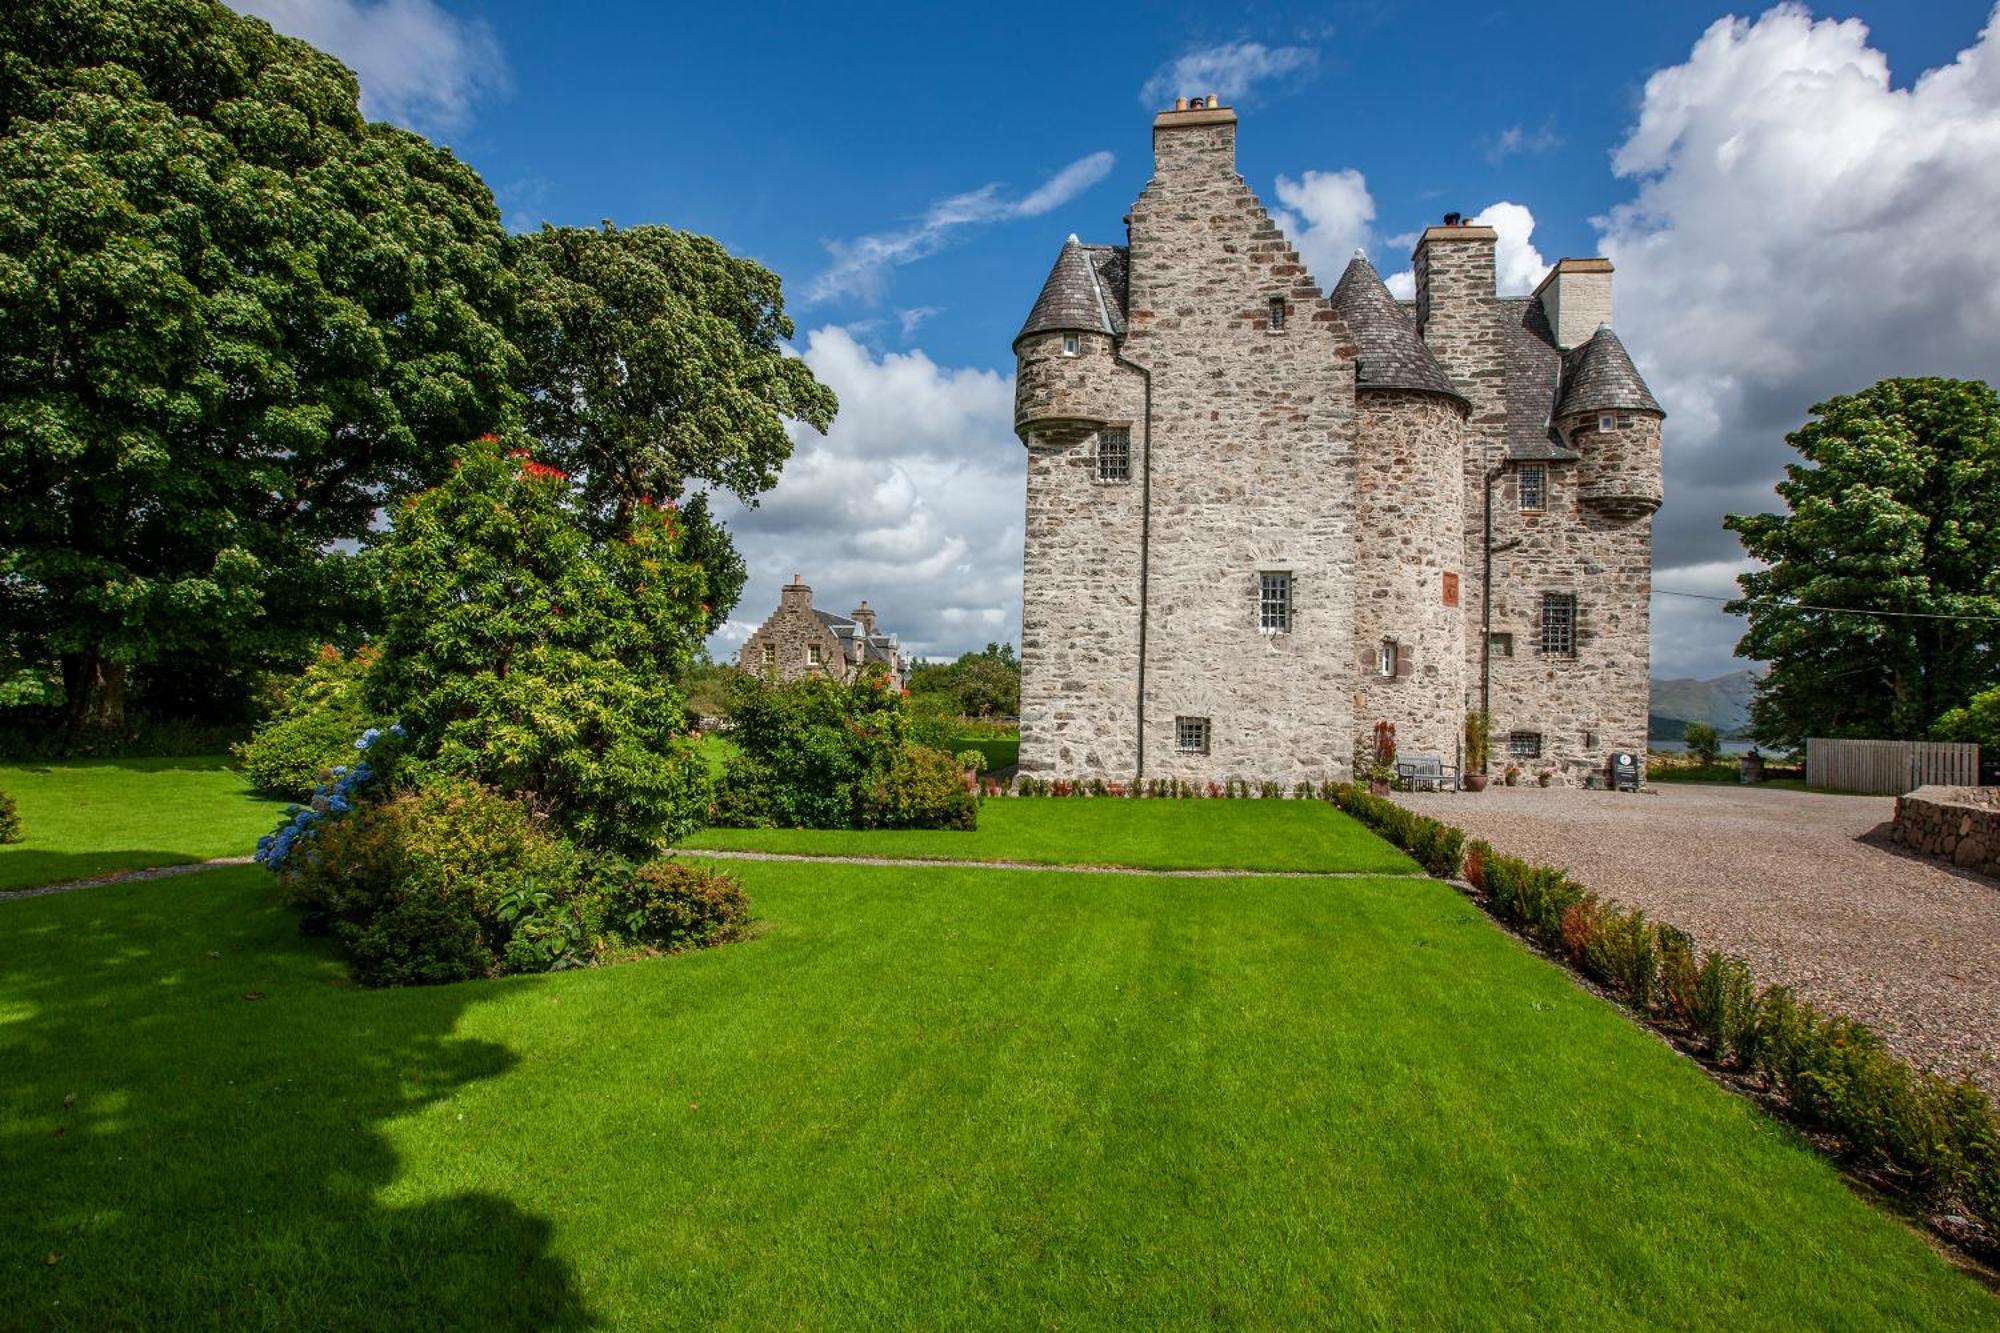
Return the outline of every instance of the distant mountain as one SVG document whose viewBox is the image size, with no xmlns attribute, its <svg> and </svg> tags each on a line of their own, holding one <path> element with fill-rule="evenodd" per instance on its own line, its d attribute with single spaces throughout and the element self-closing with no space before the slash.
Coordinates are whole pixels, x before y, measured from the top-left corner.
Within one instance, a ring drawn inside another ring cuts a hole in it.
<svg viewBox="0 0 2000 1333">
<path fill-rule="evenodd" d="M 1749 707 L 1760 672 L 1754 669 L 1744 669 L 1706 680 L 1687 679 L 1651 680 L 1651 734 L 1658 739 L 1679 739 L 1681 728 L 1670 723 L 1707 722 L 1726 735 L 1748 727 Z"/>
</svg>

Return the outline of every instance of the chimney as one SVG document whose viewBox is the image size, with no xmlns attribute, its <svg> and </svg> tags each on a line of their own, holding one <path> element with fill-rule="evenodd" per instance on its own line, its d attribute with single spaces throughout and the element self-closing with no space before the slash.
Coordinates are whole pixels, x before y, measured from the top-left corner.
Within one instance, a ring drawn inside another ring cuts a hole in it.
<svg viewBox="0 0 2000 1333">
<path fill-rule="evenodd" d="M 781 594 L 781 609 L 806 611 L 811 609 L 811 588 L 804 584 L 801 575 L 795 574 L 793 580 L 783 587 Z"/>
<path fill-rule="evenodd" d="M 867 601 L 863 600 L 851 613 L 850 617 L 859 625 L 864 636 L 873 636 L 876 632 L 876 619 L 875 612 Z"/>
<path fill-rule="evenodd" d="M 1587 342 L 1601 326 L 1612 322 L 1612 263 L 1605 258 L 1563 258 L 1557 263 L 1536 290 L 1556 344 L 1560 349 L 1567 350 Z"/>
<path fill-rule="evenodd" d="M 1448 213 L 1443 225 L 1426 228 L 1420 238 L 1413 257 L 1419 334 L 1431 343 L 1433 323 L 1453 328 L 1475 319 L 1483 321 L 1496 299 L 1495 251 L 1497 235 L 1493 228 L 1465 222 L 1460 214 Z"/>
<path fill-rule="evenodd" d="M 1234 175 L 1236 112 L 1221 105 L 1213 92 L 1205 96 L 1176 99 L 1175 108 L 1157 113 L 1154 123 L 1155 176 L 1160 177 L 1176 172 Z"/>
</svg>

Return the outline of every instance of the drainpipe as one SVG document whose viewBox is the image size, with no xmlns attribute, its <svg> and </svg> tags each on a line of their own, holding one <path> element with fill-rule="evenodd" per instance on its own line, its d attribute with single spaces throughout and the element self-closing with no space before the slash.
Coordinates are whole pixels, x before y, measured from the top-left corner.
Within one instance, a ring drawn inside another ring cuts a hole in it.
<svg viewBox="0 0 2000 1333">
<path fill-rule="evenodd" d="M 1137 722 L 1135 780 L 1143 779 L 1145 767 L 1145 693 L 1150 539 L 1150 484 L 1153 406 L 1152 379 L 1150 369 L 1127 360 L 1120 351 L 1114 352 L 1114 364 L 1134 371 L 1142 376 L 1144 388 L 1143 427 L 1143 450 L 1141 474 L 1142 527 L 1141 531 L 1136 718 Z"/>
<path fill-rule="evenodd" d="M 1491 696 L 1491 630 L 1493 556 L 1498 552 L 1510 549 L 1519 544 L 1518 538 L 1496 548 L 1493 539 L 1493 499 L 1495 482 L 1507 472 L 1509 464 L 1505 458 L 1487 471 L 1484 477 L 1482 556 L 1482 609 L 1479 647 L 1481 654 L 1480 687 L 1480 712 L 1485 716 L 1489 728 L 1488 751 L 1490 756 Z M 1483 757 L 1480 773 L 1487 773 L 1487 760 Z"/>
</svg>

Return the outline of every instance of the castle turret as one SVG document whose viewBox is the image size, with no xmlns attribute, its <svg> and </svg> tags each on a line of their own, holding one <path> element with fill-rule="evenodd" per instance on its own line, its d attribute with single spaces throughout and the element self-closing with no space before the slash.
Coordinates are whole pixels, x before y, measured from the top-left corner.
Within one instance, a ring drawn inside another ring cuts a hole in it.
<svg viewBox="0 0 2000 1333">
<path fill-rule="evenodd" d="M 1584 343 L 1563 357 L 1562 384 L 1553 422 L 1565 441 L 1582 457 L 1577 467 L 1578 497 L 1583 504 L 1613 517 L 1636 517 L 1652 513 L 1662 501 L 1661 425 L 1664 415 L 1617 336 L 1604 324 Z"/>
<path fill-rule="evenodd" d="M 1111 246 L 1085 246 L 1072 234 L 1063 247 L 1028 318 L 1015 341 L 1017 372 L 1015 428 L 1026 443 L 1032 434 L 1051 442 L 1074 442 L 1099 429 L 1112 415 L 1117 401 L 1114 339 L 1123 333 L 1122 298 L 1124 251 Z"/>
<path fill-rule="evenodd" d="M 1357 253 L 1333 291 L 1332 301 L 1355 342 L 1357 400 L 1355 582 L 1364 591 L 1355 601 L 1357 727 L 1368 733 L 1381 720 L 1393 724 L 1402 750 L 1438 754 L 1449 764 L 1457 751 L 1465 663 L 1462 597 L 1464 433 L 1469 406 L 1364 255 Z"/>
</svg>

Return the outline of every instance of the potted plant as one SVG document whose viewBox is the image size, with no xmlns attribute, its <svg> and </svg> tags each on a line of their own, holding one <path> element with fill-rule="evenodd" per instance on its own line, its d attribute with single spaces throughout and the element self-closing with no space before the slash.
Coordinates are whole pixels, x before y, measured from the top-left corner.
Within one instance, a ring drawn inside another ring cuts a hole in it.
<svg viewBox="0 0 2000 1333">
<path fill-rule="evenodd" d="M 1372 751 L 1365 769 L 1370 793 L 1381 797 L 1388 794 L 1396 777 L 1395 758 L 1397 751 L 1394 725 L 1384 720 L 1378 722 L 1373 729 Z"/>
<path fill-rule="evenodd" d="M 1518 765 L 1509 762 L 1504 772 L 1503 779 L 1505 786 L 1512 787 L 1517 785 L 1521 771 Z"/>
<path fill-rule="evenodd" d="M 1554 776 L 1554 769 L 1545 768 L 1538 771 L 1536 775 L 1538 787 L 1546 788 L 1550 787 Z"/>
<path fill-rule="evenodd" d="M 1491 718 L 1485 711 L 1473 710 L 1466 714 L 1464 725 L 1464 752 L 1462 784 L 1467 791 L 1480 792 L 1487 787 L 1489 779 L 1486 769 L 1490 750 Z"/>
</svg>

